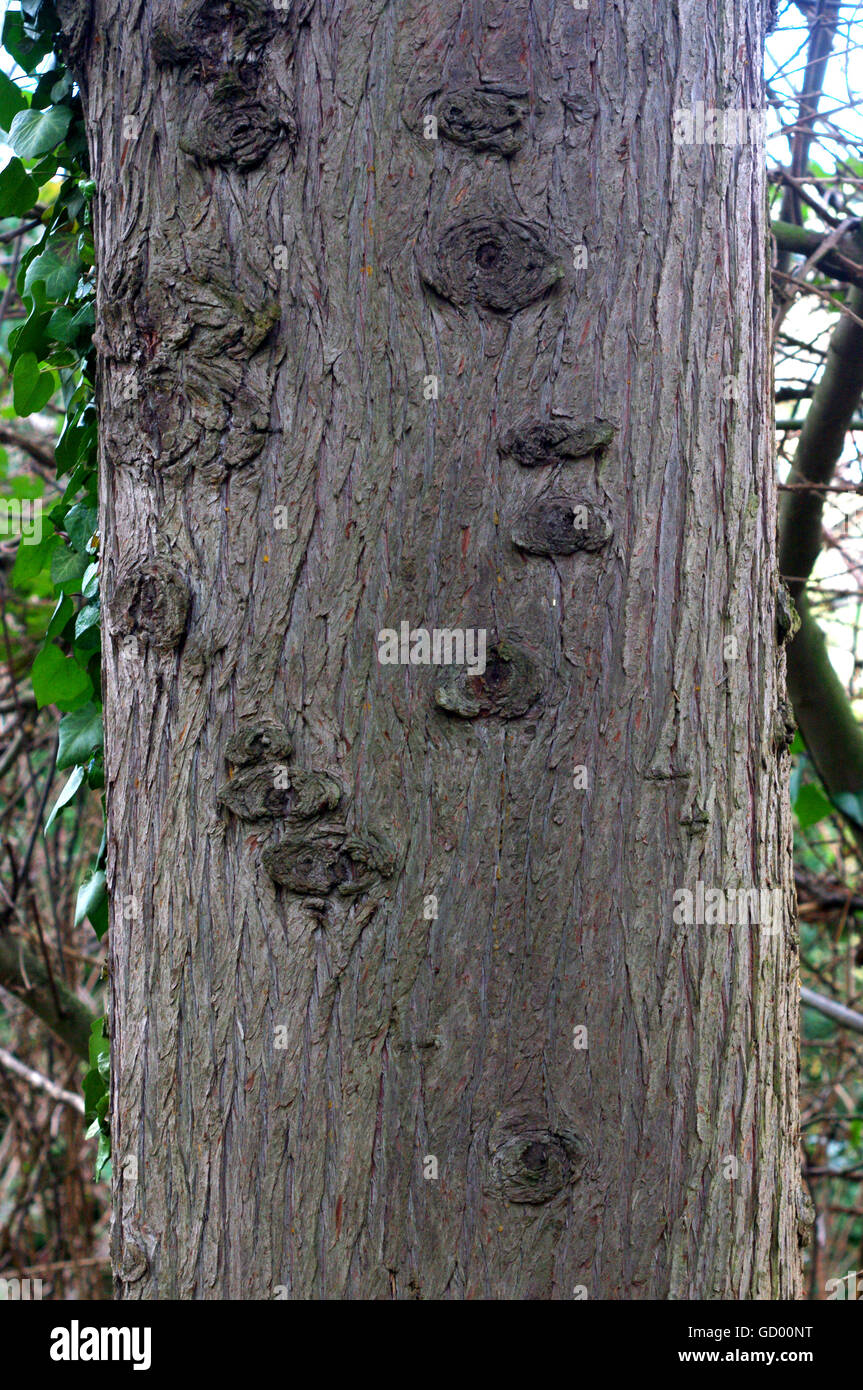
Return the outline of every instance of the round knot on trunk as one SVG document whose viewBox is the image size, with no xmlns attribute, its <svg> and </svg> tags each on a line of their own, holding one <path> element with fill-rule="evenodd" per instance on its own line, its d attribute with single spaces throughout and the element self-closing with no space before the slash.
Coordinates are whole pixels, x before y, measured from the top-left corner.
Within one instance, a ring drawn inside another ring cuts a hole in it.
<svg viewBox="0 0 863 1390">
<path fill-rule="evenodd" d="M 436 244 L 429 247 L 421 264 L 423 279 L 441 296 L 457 306 L 479 305 L 501 313 L 516 312 L 542 297 L 562 279 L 563 272 L 549 245 L 544 229 L 524 221 L 501 216 L 472 218 L 452 224 L 441 233 Z"/>
<path fill-rule="evenodd" d="M 569 555 L 581 551 L 594 552 L 604 547 L 613 536 L 613 525 L 607 512 L 592 503 L 556 496 L 539 499 L 518 520 L 512 528 L 511 537 L 516 547 L 530 554 L 542 556 Z"/>
<path fill-rule="evenodd" d="M 343 791 L 337 780 L 325 772 L 290 769 L 274 761 L 268 761 L 241 768 L 219 791 L 217 799 L 219 804 L 242 820 L 252 821 L 288 818 L 307 820 L 329 813 L 338 807 Z"/>
<path fill-rule="evenodd" d="M 169 652 L 178 646 L 185 635 L 191 602 L 190 592 L 185 578 L 170 562 L 157 558 L 150 558 L 134 564 L 127 564 L 119 574 L 116 587 L 107 607 L 112 634 L 119 637 L 137 637 L 159 652 Z"/>
<path fill-rule="evenodd" d="M 580 1175 L 583 1165 L 583 1145 L 573 1131 L 553 1131 L 544 1117 L 517 1109 L 500 1117 L 493 1126 L 489 1137 L 490 1189 L 507 1202 L 534 1205 L 540 1205 L 553 1199 Z"/>
<path fill-rule="evenodd" d="M 368 832 L 361 835 L 350 833 L 345 825 L 320 825 L 300 834 L 293 835 L 263 852 L 262 860 L 265 870 L 276 883 L 300 895 L 325 895 L 336 889 L 342 897 L 352 897 L 372 887 L 381 878 L 391 878 L 395 865 L 395 852 L 382 836 Z"/>
<path fill-rule="evenodd" d="M 454 666 L 448 669 L 435 691 L 435 704 L 446 713 L 467 719 L 485 716 L 497 716 L 508 720 L 526 714 L 539 699 L 545 682 L 544 672 L 526 651 L 507 641 L 502 641 L 490 647 L 483 672 L 477 673 L 469 668 Z"/>
<path fill-rule="evenodd" d="M 208 91 L 197 93 L 193 99 L 184 133 L 180 140 L 180 148 L 203 163 L 235 167 L 243 172 L 259 166 L 277 143 L 286 139 L 292 152 L 297 142 L 297 129 L 293 112 L 277 107 L 259 93 L 256 80 L 234 73 L 227 73 Z"/>
</svg>

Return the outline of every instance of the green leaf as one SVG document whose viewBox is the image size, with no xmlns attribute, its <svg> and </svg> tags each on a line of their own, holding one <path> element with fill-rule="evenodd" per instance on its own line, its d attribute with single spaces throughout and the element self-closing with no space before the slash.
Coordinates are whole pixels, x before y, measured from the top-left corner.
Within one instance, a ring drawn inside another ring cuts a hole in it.
<svg viewBox="0 0 863 1390">
<path fill-rule="evenodd" d="M 56 766 L 59 771 L 77 764 L 86 764 L 103 745 L 103 729 L 101 713 L 91 701 L 80 709 L 66 715 L 61 719 L 59 727 L 59 745 Z"/>
<path fill-rule="evenodd" d="M 51 34 L 37 34 L 25 24 L 24 16 L 18 11 L 7 13 L 3 31 L 2 44 L 26 73 L 31 74 L 53 49 L 53 38 Z"/>
<path fill-rule="evenodd" d="M 4 72 L 0 69 L 0 127 L 3 131 L 8 132 L 13 119 L 18 112 L 27 108 L 28 104 L 27 99 L 15 82 Z"/>
<path fill-rule="evenodd" d="M 34 353 L 24 353 L 16 363 L 13 375 L 13 391 L 15 412 L 22 417 L 36 413 L 44 408 L 56 389 L 57 380 L 52 372 L 42 372 Z"/>
<path fill-rule="evenodd" d="M 67 513 L 63 527 L 75 549 L 84 555 L 87 546 L 97 529 L 98 523 L 98 510 L 82 502 L 75 505 Z M 88 555 L 88 565 L 91 561 L 92 557 Z"/>
<path fill-rule="evenodd" d="M 48 330 L 55 340 L 59 342 L 69 344 L 73 343 L 82 331 L 93 327 L 95 323 L 94 305 L 90 303 L 77 310 L 71 306 L 62 306 L 54 311 L 49 322 Z"/>
<path fill-rule="evenodd" d="M 813 783 L 806 783 L 801 788 L 794 802 L 794 811 L 801 829 L 805 830 L 834 813 L 834 809 L 831 803 L 821 790 Z"/>
<path fill-rule="evenodd" d="M 89 565 L 89 558 L 61 543 L 55 551 L 52 557 L 50 574 L 52 582 L 55 586 L 74 583 L 77 589 L 77 582 L 81 580 Z"/>
<path fill-rule="evenodd" d="M 60 810 L 72 801 L 84 779 L 85 769 L 79 766 L 75 768 L 64 788 L 53 807 L 45 825 L 44 834 L 48 832 Z"/>
<path fill-rule="evenodd" d="M 55 104 L 62 102 L 64 98 L 72 94 L 74 86 L 74 80 L 71 73 L 67 72 L 63 72 L 59 80 L 52 83 L 50 94 L 50 101 Z M 53 73 L 47 75 L 49 78 L 54 76 Z"/>
<path fill-rule="evenodd" d="M 96 433 L 95 423 L 91 422 L 81 425 L 67 426 L 56 446 L 55 454 L 58 476 L 62 476 L 76 465 L 85 453 L 92 452 L 95 459 Z"/>
<path fill-rule="evenodd" d="M 81 265 L 75 244 L 68 240 L 53 242 L 38 256 L 31 261 L 27 268 L 24 283 L 24 292 L 32 296 L 36 284 L 40 281 L 43 285 L 46 300 L 63 301 L 74 292 L 80 275 Z"/>
<path fill-rule="evenodd" d="M 57 152 L 46 155 L 30 172 L 32 177 L 39 183 L 40 188 L 52 180 L 55 176 L 59 167 L 59 158 Z"/>
<path fill-rule="evenodd" d="M 108 929 L 108 902 L 105 872 L 97 869 L 81 886 L 78 891 L 75 916 L 75 926 L 80 925 L 86 917 L 90 921 L 100 941 Z"/>
<path fill-rule="evenodd" d="M 29 109 L 20 111 L 13 119 L 9 133 L 9 143 L 16 154 L 23 158 L 34 159 L 46 154 L 62 142 L 68 130 L 72 117 L 71 109 L 62 105 L 50 107 L 43 111 Z"/>
<path fill-rule="evenodd" d="M 91 1068 L 95 1071 L 97 1076 L 105 1075 L 102 1064 L 102 1058 L 106 1063 L 110 1053 L 110 1041 L 106 1034 L 105 1018 L 99 1018 L 92 1023 L 89 1040 L 89 1060 Z"/>
<path fill-rule="evenodd" d="M 27 172 L 20 159 L 13 157 L 0 173 L 0 217 L 22 217 L 33 210 L 38 201 L 39 187 Z"/>
<path fill-rule="evenodd" d="M 111 1182 L 112 1177 L 111 1150 L 111 1143 L 110 1134 L 100 1131 L 95 1168 L 95 1181 Z"/>
<path fill-rule="evenodd" d="M 87 781 L 88 785 L 91 790 L 102 790 L 105 786 L 104 764 L 103 757 L 99 754 L 93 758 L 88 766 L 87 773 Z"/>
<path fill-rule="evenodd" d="M 43 521 L 43 538 L 37 545 L 19 544 L 11 576 L 11 582 L 14 587 L 21 589 L 28 588 L 38 574 L 49 567 L 53 552 L 59 543 L 58 537 L 54 534 L 50 524 Z"/>
<path fill-rule="evenodd" d="M 63 655 L 59 648 L 49 643 L 38 654 L 32 666 L 32 684 L 38 707 L 53 705 L 64 711 L 81 707 L 82 698 L 92 692 L 92 684 L 88 675 L 77 663 Z"/>
<path fill-rule="evenodd" d="M 46 633 L 46 638 L 50 639 L 59 636 L 63 631 L 74 614 L 74 603 L 70 597 L 62 595 L 57 603 Z"/>
<path fill-rule="evenodd" d="M 19 357 L 26 353 L 33 353 L 38 361 L 42 361 L 50 351 L 51 343 L 47 331 L 51 312 L 34 307 L 26 321 L 9 335 L 9 347 L 12 355 L 11 366 L 15 366 Z"/>
<path fill-rule="evenodd" d="M 91 599 L 98 597 L 99 587 L 99 569 L 98 562 L 90 564 L 83 577 L 81 592 L 84 598 Z"/>
<path fill-rule="evenodd" d="M 100 605 L 98 601 L 88 604 L 79 611 L 75 624 L 75 638 L 80 638 L 86 632 L 99 624 L 100 618 Z"/>
</svg>

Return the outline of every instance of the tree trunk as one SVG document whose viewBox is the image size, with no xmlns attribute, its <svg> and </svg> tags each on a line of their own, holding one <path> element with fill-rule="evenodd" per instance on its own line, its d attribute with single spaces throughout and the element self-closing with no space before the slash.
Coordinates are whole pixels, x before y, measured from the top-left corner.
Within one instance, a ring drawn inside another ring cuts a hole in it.
<svg viewBox="0 0 863 1390">
<path fill-rule="evenodd" d="M 124 1298 L 777 1298 L 799 1293 L 796 1065 L 797 967 L 782 719 L 783 661 L 774 636 L 776 498 L 770 451 L 763 148 L 756 132 L 724 147 L 674 117 L 682 109 L 760 110 L 763 0 L 695 0 L 690 4 L 345 0 L 98 0 L 68 20 L 86 98 L 97 199 L 105 686 L 110 849 L 115 1269 Z M 773 889 L 782 909 L 760 925 L 681 924 L 681 890 Z M 380 661 L 403 627 L 451 631 L 416 664 Z M 487 640 L 486 665 L 461 666 L 454 631 Z"/>
</svg>

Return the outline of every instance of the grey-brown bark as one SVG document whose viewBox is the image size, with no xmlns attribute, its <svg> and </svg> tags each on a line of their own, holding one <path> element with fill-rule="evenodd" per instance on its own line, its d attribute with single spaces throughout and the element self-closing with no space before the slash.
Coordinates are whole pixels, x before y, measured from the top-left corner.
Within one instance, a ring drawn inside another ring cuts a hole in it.
<svg viewBox="0 0 863 1390">
<path fill-rule="evenodd" d="M 198 4 L 98 1 L 85 55 L 88 115 L 98 194 L 109 879 L 114 898 L 138 902 L 112 923 L 116 1268 L 125 1297 L 570 1298 L 767 1297 L 797 1294 L 796 976 L 784 755 L 773 743 L 783 679 L 773 637 L 775 496 L 769 461 L 762 147 L 674 144 L 674 108 L 759 108 L 763 5 L 752 0 L 654 8 L 557 2 Z M 418 627 L 487 629 L 486 672 L 379 664 L 377 633 Z M 698 884 L 780 889 L 780 930 L 674 924 L 674 892 Z M 561 506 L 585 507 L 589 543 L 574 550 L 559 528 Z"/>
</svg>

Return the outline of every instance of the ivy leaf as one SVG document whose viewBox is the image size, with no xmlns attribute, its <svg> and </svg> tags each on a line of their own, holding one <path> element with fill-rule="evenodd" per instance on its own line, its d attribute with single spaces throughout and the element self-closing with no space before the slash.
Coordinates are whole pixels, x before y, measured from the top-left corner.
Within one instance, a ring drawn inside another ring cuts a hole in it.
<svg viewBox="0 0 863 1390">
<path fill-rule="evenodd" d="M 59 771 L 77 764 L 86 764 L 103 747 L 103 729 L 101 713 L 92 701 L 80 709 L 66 715 L 61 719 L 59 727 L 59 745 L 56 766 Z"/>
<path fill-rule="evenodd" d="M 72 469 L 86 452 L 95 451 L 96 437 L 95 425 L 92 421 L 86 424 L 67 426 L 55 448 L 55 459 L 59 478 Z"/>
<path fill-rule="evenodd" d="M 24 15 L 19 11 L 7 13 L 3 30 L 2 46 L 7 50 L 26 73 L 33 73 L 42 61 L 53 50 L 53 35 L 49 33 L 38 35 L 26 24 Z"/>
<path fill-rule="evenodd" d="M 79 611 L 75 624 L 75 635 L 76 639 L 81 637 L 88 631 L 99 624 L 100 618 L 100 605 L 98 601 L 88 604 Z"/>
<path fill-rule="evenodd" d="M 13 157 L 0 173 L 0 217 L 22 217 L 34 208 L 38 200 L 39 187 L 27 172 L 19 158 Z"/>
<path fill-rule="evenodd" d="M 72 94 L 74 86 L 74 80 L 71 73 L 67 71 L 62 74 L 59 80 L 52 84 L 50 92 L 50 98 L 51 102 L 56 104 L 62 102 L 64 98 Z M 52 78 L 55 74 L 52 72 L 46 76 Z"/>
<path fill-rule="evenodd" d="M 93 599 L 98 597 L 99 573 L 99 569 L 98 562 L 93 562 L 85 572 L 83 579 L 81 592 L 83 597 L 87 599 Z"/>
<path fill-rule="evenodd" d="M 91 1068 L 96 1071 L 97 1075 L 107 1076 L 107 1068 L 110 1051 L 110 1042 L 105 1032 L 104 1019 L 100 1018 L 92 1023 L 89 1041 L 89 1060 Z"/>
<path fill-rule="evenodd" d="M 86 553 L 87 546 L 97 529 L 98 521 L 98 511 L 82 502 L 72 507 L 67 514 L 63 526 L 74 548 L 82 554 Z M 88 556 L 88 564 L 93 557 Z"/>
<path fill-rule="evenodd" d="M 47 640 L 59 636 L 63 631 L 74 613 L 74 604 L 71 598 L 65 595 L 61 595 L 53 614 L 46 633 Z"/>
<path fill-rule="evenodd" d="M 30 172 L 35 181 L 42 187 L 53 179 L 59 167 L 59 158 L 55 152 L 44 157 Z"/>
<path fill-rule="evenodd" d="M 81 263 L 74 243 L 66 240 L 53 242 L 38 256 L 31 261 L 27 268 L 24 283 L 24 292 L 32 296 L 35 284 L 43 282 L 46 300 L 63 301 L 73 293 L 77 285 L 81 269 Z"/>
<path fill-rule="evenodd" d="M 34 353 L 23 353 L 16 363 L 13 375 L 13 394 L 15 411 L 20 417 L 28 416 L 42 410 L 56 390 L 57 381 L 52 371 L 42 372 Z"/>
<path fill-rule="evenodd" d="M 92 684 L 88 675 L 76 662 L 67 657 L 54 645 L 50 643 L 38 653 L 32 668 L 32 684 L 38 707 L 54 705 L 65 712 L 80 707 L 83 701 L 82 697 L 92 694 Z"/>
<path fill-rule="evenodd" d="M 38 545 L 29 545 L 22 541 L 19 545 L 11 576 L 11 583 L 15 588 L 28 588 L 38 574 L 49 566 L 53 552 L 60 542 L 49 523 L 42 522 L 47 529 Z"/>
<path fill-rule="evenodd" d="M 47 336 L 47 328 L 50 318 L 50 312 L 35 307 L 25 322 L 9 334 L 9 346 L 11 353 L 10 365 L 13 370 L 19 357 L 26 353 L 33 353 L 39 362 L 44 360 L 50 350 L 50 341 Z"/>
<path fill-rule="evenodd" d="M 8 132 L 13 119 L 18 112 L 27 108 L 28 104 L 27 99 L 14 81 L 4 72 L 0 71 L 0 127 L 3 131 Z"/>
<path fill-rule="evenodd" d="M 18 112 L 13 119 L 9 133 L 9 143 L 16 154 L 24 158 L 33 159 L 46 154 L 62 142 L 68 130 L 72 117 L 71 108 L 60 105 L 50 107 L 43 111 L 38 111 L 31 108 Z"/>
<path fill-rule="evenodd" d="M 66 344 L 70 344 L 74 342 L 82 330 L 93 327 L 95 323 L 95 315 L 93 303 L 89 303 L 78 309 L 71 306 L 62 306 L 54 311 L 49 322 L 48 331 L 56 341 Z"/>
<path fill-rule="evenodd" d="M 101 941 L 108 929 L 108 902 L 105 872 L 97 869 L 81 886 L 78 891 L 74 924 L 79 926 L 87 917 Z"/>
<path fill-rule="evenodd" d="M 52 557 L 50 574 L 52 582 L 57 587 L 67 584 L 76 583 L 81 580 L 89 564 L 89 557 L 81 554 L 67 546 L 61 545 L 55 551 Z"/>
<path fill-rule="evenodd" d="M 833 814 L 833 807 L 830 801 L 814 783 L 806 783 L 801 788 L 794 802 L 794 811 L 801 829 L 805 830 Z"/>
<path fill-rule="evenodd" d="M 111 1150 L 110 1135 L 100 1130 L 97 1151 L 97 1155 L 95 1167 L 95 1181 L 111 1182 L 112 1177 Z"/>
<path fill-rule="evenodd" d="M 104 763 L 103 757 L 100 753 L 92 759 L 87 770 L 87 779 L 88 787 L 92 790 L 102 790 L 105 786 Z M 96 676 L 98 677 L 98 662 Z"/>
<path fill-rule="evenodd" d="M 75 768 L 54 806 L 46 822 L 44 832 L 47 833 L 61 809 L 71 802 L 78 790 L 84 778 L 85 769 L 79 766 Z"/>
</svg>

